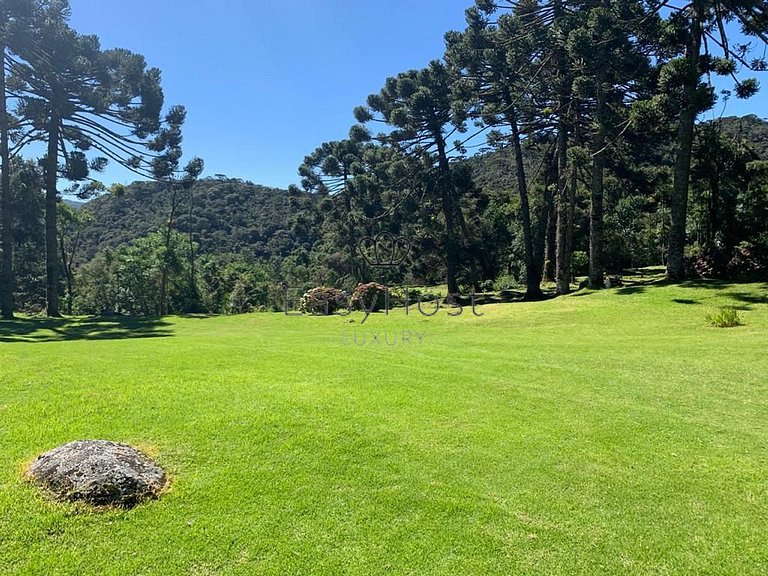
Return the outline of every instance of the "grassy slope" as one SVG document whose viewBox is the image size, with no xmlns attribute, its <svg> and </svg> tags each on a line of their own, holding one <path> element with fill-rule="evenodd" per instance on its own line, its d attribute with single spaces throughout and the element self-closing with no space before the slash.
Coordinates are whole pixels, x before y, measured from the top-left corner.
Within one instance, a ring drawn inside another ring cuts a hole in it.
<svg viewBox="0 0 768 576">
<path fill-rule="evenodd" d="M 36 331 L 33 323 L 0 326 L 0 493 L 0 571 L 4 574 L 486 574 L 765 574 L 768 570 L 768 355 L 768 286 L 706 284 L 686 287 L 637 287 L 571 296 L 541 303 L 486 306 L 483 317 L 372 316 L 364 325 L 341 318 L 289 318 L 277 313 L 206 319 L 169 319 L 166 324 L 129 326 L 159 337 L 122 339 L 117 325 L 62 324 Z M 21 480 L 22 465 L 40 452 L 76 438 L 105 438 L 142 445 L 176 476 L 167 496 L 128 512 L 85 513 L 67 505 L 48 503 Z M 400 336 L 401 330 L 425 332 L 423 345 L 343 346 L 341 336 L 373 329 Z M 726 330 L 707 327 L 704 314 L 726 304 L 741 306 L 745 326 Z M 17 338 L 9 333 L 22 327 L 26 334 Z"/>
</svg>

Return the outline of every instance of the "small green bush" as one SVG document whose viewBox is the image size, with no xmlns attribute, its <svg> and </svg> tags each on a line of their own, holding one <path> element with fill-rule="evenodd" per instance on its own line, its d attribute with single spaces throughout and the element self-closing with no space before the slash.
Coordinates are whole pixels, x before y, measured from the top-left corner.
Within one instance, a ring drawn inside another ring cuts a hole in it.
<svg viewBox="0 0 768 576">
<path fill-rule="evenodd" d="M 582 275 L 587 274 L 589 265 L 589 257 L 587 253 L 583 251 L 573 251 L 571 258 L 571 264 L 572 270 L 574 275 Z"/>
<path fill-rule="evenodd" d="M 722 328 L 734 327 L 742 324 L 737 310 L 733 308 L 724 308 L 715 313 L 709 314 L 706 317 L 707 322 L 712 326 Z"/>
<path fill-rule="evenodd" d="M 501 275 L 494 281 L 494 289 L 497 291 L 513 290 L 519 288 L 520 284 L 514 276 L 507 274 Z"/>
<path fill-rule="evenodd" d="M 492 280 L 484 280 L 479 283 L 479 286 L 480 292 L 490 292 L 494 291 L 494 281 Z"/>
</svg>

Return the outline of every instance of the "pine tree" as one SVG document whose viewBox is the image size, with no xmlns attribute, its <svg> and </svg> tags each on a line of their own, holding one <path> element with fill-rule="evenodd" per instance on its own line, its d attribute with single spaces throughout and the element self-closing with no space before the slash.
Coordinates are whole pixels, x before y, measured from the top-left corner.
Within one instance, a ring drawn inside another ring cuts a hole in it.
<svg viewBox="0 0 768 576">
<path fill-rule="evenodd" d="M 23 39 L 18 29 L 23 27 L 32 15 L 32 0 L 8 0 L 0 4 L 0 63 L 2 67 L 0 78 L 0 245 L 2 249 L 2 262 L 0 270 L 0 313 L 4 319 L 13 319 L 14 309 L 14 292 L 12 213 L 11 169 L 10 133 L 12 124 L 8 109 L 9 92 L 7 85 L 7 55 L 18 49 Z"/>
<path fill-rule="evenodd" d="M 16 113 L 34 129 L 30 137 L 46 141 L 47 152 L 44 161 L 46 186 L 46 237 L 47 313 L 51 316 L 59 316 L 59 265 L 56 224 L 59 176 L 71 181 L 89 182 L 77 190 L 84 197 L 102 188 L 91 176 L 91 172 L 103 170 L 109 160 L 116 161 L 143 176 L 151 175 L 151 161 L 164 155 L 164 151 L 153 144 L 153 138 L 161 126 L 160 117 L 163 101 L 159 69 L 147 69 L 143 56 L 120 49 L 101 51 L 97 37 L 79 35 L 67 25 L 70 12 L 66 0 L 53 0 L 38 3 L 35 20 L 34 41 L 20 51 L 19 57 L 10 56 L 8 60 L 13 90 L 19 102 Z M 94 152 L 99 155 L 88 161 L 88 152 Z"/>
<path fill-rule="evenodd" d="M 362 123 L 373 121 L 389 124 L 392 128 L 389 132 L 377 135 L 376 139 L 397 148 L 404 154 L 418 160 L 434 186 L 435 192 L 440 200 L 445 227 L 443 241 L 448 289 L 449 294 L 458 294 L 458 277 L 461 253 L 463 219 L 460 209 L 452 176 L 449 155 L 454 148 L 448 141 L 453 135 L 465 131 L 465 111 L 455 106 L 452 89 L 455 78 L 443 62 L 433 60 L 427 68 L 405 72 L 388 79 L 380 93 L 371 95 L 367 99 L 368 106 L 355 108 L 355 118 Z"/>
<path fill-rule="evenodd" d="M 737 98 L 752 97 L 759 90 L 755 78 L 740 78 L 736 70 L 763 71 L 767 69 L 765 57 L 750 58 L 750 52 L 755 46 L 738 43 L 734 45 L 728 36 L 728 23 L 737 22 L 745 35 L 768 45 L 768 6 L 761 0 L 694 0 L 665 3 L 672 12 L 668 20 L 668 36 L 676 40 L 682 38 L 682 55 L 667 62 L 661 74 L 666 77 L 666 88 L 677 93 L 661 95 L 665 98 L 674 100 L 674 108 L 678 110 L 676 145 L 670 213 L 669 253 L 667 275 L 672 281 L 685 278 L 685 253 L 689 186 L 695 122 L 699 114 L 713 106 L 716 101 L 710 85 L 702 81 L 704 74 L 713 73 L 730 76 L 734 79 Z"/>
</svg>

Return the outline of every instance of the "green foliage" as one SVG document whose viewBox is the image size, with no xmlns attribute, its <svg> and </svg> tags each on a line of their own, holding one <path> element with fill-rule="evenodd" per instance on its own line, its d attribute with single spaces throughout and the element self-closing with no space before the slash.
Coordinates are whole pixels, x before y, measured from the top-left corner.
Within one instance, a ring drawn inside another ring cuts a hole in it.
<svg viewBox="0 0 768 576">
<path fill-rule="evenodd" d="M 275 286 L 265 265 L 252 263 L 240 256 L 207 257 L 200 265 L 200 285 L 203 307 L 207 312 L 237 314 L 250 312 L 264 308 L 280 309 L 280 304 L 277 300 Z"/>
<path fill-rule="evenodd" d="M 589 264 L 589 257 L 587 253 L 583 251 L 574 251 L 571 259 L 572 273 L 575 275 L 584 275 L 587 273 Z"/>
<path fill-rule="evenodd" d="M 297 250 L 309 250 L 319 238 L 318 228 L 323 216 L 319 209 L 319 198 L 301 191 L 291 192 L 257 185 L 237 179 L 204 178 L 195 183 L 181 195 L 175 221 L 176 229 L 186 233 L 191 231 L 203 254 L 217 255 L 238 254 L 255 259 L 287 258 Z M 167 199 L 162 185 L 146 182 L 136 182 L 126 187 L 121 195 L 103 197 L 92 201 L 92 212 L 97 214 L 95 222 L 83 235 L 83 255 L 87 259 L 108 248 L 112 249 L 160 228 L 167 218 Z"/>
<path fill-rule="evenodd" d="M 277 286 L 335 285 L 350 289 L 373 276 L 384 283 L 451 284 L 452 290 L 491 286 L 501 277 L 538 282 L 541 270 L 559 263 L 554 244 L 572 231 L 572 271 L 585 273 L 585 252 L 601 242 L 590 234 L 590 208 L 604 204 L 602 261 L 612 270 L 658 263 L 666 258 L 673 204 L 679 208 L 681 175 L 673 176 L 682 110 L 687 102 L 698 111 L 712 106 L 716 97 L 706 80 L 708 74 L 736 76 L 735 96 L 748 97 L 758 89 L 755 81 L 741 74 L 766 69 L 762 58 L 750 58 L 750 45 L 725 47 L 721 21 L 742 22 L 748 36 L 761 37 L 766 25 L 748 6 L 722 2 L 703 10 L 673 10 L 667 15 L 640 1 L 550 3 L 507 1 L 477 3 L 466 12 L 466 30 L 447 33 L 445 58 L 392 76 L 354 112 L 357 122 L 347 139 L 320 144 L 299 167 L 302 189 L 274 190 L 220 175 L 197 182 L 204 165 L 196 158 L 181 171 L 183 106 L 163 109 L 159 70 L 148 68 L 142 56 L 122 49 L 104 50 L 96 37 L 80 35 L 69 27 L 67 2 L 38 3 L 38 15 L 20 9 L 33 3 L 17 0 L 4 6 L 4 35 L 10 41 L 7 72 L 12 97 L 11 143 L 50 137 L 57 120 L 60 134 L 48 139 L 61 166 L 44 159 L 48 174 L 74 181 L 67 193 L 88 197 L 111 191 L 87 206 L 95 221 L 82 226 L 66 214 L 58 217 L 64 264 L 55 285 L 79 286 L 73 280 L 82 269 L 89 294 L 82 295 L 83 309 L 96 309 L 108 298 L 111 309 L 147 313 L 156 299 L 150 280 L 158 255 L 155 247 L 134 245 L 147 268 L 131 268 L 125 246 L 169 224 L 200 249 L 177 260 L 160 255 L 160 270 L 171 268 L 179 281 L 167 299 L 177 311 L 241 312 L 278 306 Z M 711 275 L 751 278 L 765 275 L 765 236 L 768 232 L 768 124 L 755 116 L 700 124 L 694 147 L 686 230 L 691 264 Z M 17 207 L 26 223 L 18 228 L 17 299 L 30 310 L 40 309 L 45 243 L 26 232 L 40 234 L 40 202 Z M 405 236 L 413 248 L 399 269 L 373 270 L 358 254 L 358 241 L 382 232 Z M 164 182 L 107 187 L 89 178 L 105 167 L 107 157 Z M 86 278 L 116 271 L 105 261 L 108 250 L 136 283 L 125 297 Z M 486 132 L 492 151 L 464 160 L 469 144 L 460 140 L 471 125 Z M 712 41 L 694 61 L 687 52 L 696 33 Z M 127 134 L 105 135 L 104 119 L 116 119 Z M 566 202 L 573 203 L 573 219 L 555 211 Z M 167 182 L 175 183 L 169 217 Z M 56 183 L 48 181 L 48 196 L 57 195 Z M 558 134 L 564 135 L 563 155 L 559 157 Z M 378 134 L 369 128 L 377 123 L 386 125 Z M 555 235 L 559 220 L 569 226 Z"/>
<path fill-rule="evenodd" d="M 95 258 L 81 269 L 75 307 L 80 313 L 95 314 L 123 314 L 135 316 L 148 316 L 159 315 L 161 308 L 161 277 L 164 266 L 169 270 L 169 288 L 168 293 L 169 311 L 178 313 L 194 310 L 196 303 L 191 301 L 189 250 L 188 239 L 176 231 L 171 233 L 170 244 L 166 247 L 164 232 L 155 232 L 137 239 L 112 251 L 106 251 Z"/>
<path fill-rule="evenodd" d="M 740 326 L 742 323 L 738 311 L 734 308 L 723 308 L 716 312 L 707 314 L 705 318 L 710 325 L 714 327 L 724 328 Z"/>
<path fill-rule="evenodd" d="M 43 214 L 45 198 L 42 192 L 42 175 L 37 165 L 31 161 L 16 161 L 11 176 L 14 251 L 13 252 L 13 267 L 15 278 L 15 289 L 14 298 L 17 310 L 34 313 L 39 313 L 45 309 L 45 270 L 44 255 L 45 251 Z"/>
<path fill-rule="evenodd" d="M 494 280 L 492 285 L 494 290 L 498 292 L 518 289 L 520 287 L 520 283 L 518 279 L 510 274 L 504 274 L 499 276 Z"/>
</svg>

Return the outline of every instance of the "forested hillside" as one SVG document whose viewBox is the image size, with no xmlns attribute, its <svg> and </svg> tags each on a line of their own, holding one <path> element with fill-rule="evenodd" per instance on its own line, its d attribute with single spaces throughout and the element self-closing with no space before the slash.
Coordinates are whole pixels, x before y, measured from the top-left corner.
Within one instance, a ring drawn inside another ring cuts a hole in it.
<svg viewBox="0 0 768 576">
<path fill-rule="evenodd" d="M 750 149 L 762 160 L 768 160 L 768 121 L 764 120 L 753 114 L 742 117 L 725 117 L 714 123 L 721 128 L 723 134 L 734 141 L 746 143 Z"/>
<path fill-rule="evenodd" d="M 186 235 L 191 231 L 200 252 L 208 254 L 242 254 L 258 260 L 267 260 L 274 256 L 286 257 L 298 247 L 309 252 L 322 236 L 320 224 L 323 220 L 323 196 L 294 189 L 290 191 L 266 187 L 237 179 L 221 178 L 206 178 L 196 182 L 189 193 L 180 196 L 175 219 L 175 228 Z M 121 195 L 107 195 L 92 201 L 84 207 L 94 215 L 94 221 L 85 228 L 77 260 L 82 263 L 91 259 L 100 251 L 124 244 L 158 230 L 168 221 L 171 205 L 170 193 L 162 184 L 137 182 L 126 187 Z M 609 238 L 606 244 L 609 264 L 614 268 L 624 265 L 657 263 L 661 261 L 661 254 L 632 262 L 624 260 L 617 253 L 626 241 L 627 230 L 617 210 L 628 210 L 627 203 L 633 203 L 636 217 L 646 209 L 650 214 L 658 208 L 653 199 L 643 197 L 644 176 L 638 166 L 615 166 L 619 175 L 608 189 L 608 213 L 616 216 L 608 221 Z M 509 147 L 468 158 L 462 162 L 471 168 L 472 180 L 483 198 L 481 205 L 485 206 L 493 201 L 508 202 L 518 196 L 514 158 Z M 768 122 L 754 115 L 742 117 L 725 117 L 718 121 L 699 124 L 699 133 L 707 126 L 719 126 L 725 139 L 743 145 L 761 159 L 768 159 Z M 525 164 L 532 181 L 543 181 L 546 146 L 539 143 L 534 146 L 524 146 Z M 577 198 L 577 226 L 587 226 L 586 197 Z M 511 218 L 507 225 L 514 229 L 516 220 Z M 585 244 L 577 250 L 586 251 Z"/>
<path fill-rule="evenodd" d="M 748 99 L 760 93 L 759 74 L 768 71 L 764 44 L 768 28 L 760 3 L 725 3 L 709 10 L 696 3 L 668 14 L 668 3 L 603 2 L 550 3 L 478 0 L 465 11 L 465 29 L 445 31 L 443 56 L 381 80 L 380 90 L 358 98 L 344 139 L 313 143 L 295 174 L 296 184 L 285 192 L 222 176 L 204 178 L 204 158 L 186 159 L 182 146 L 186 107 L 164 103 L 160 72 L 131 51 L 101 49 L 98 38 L 81 35 L 69 27 L 66 4 L 24 0 L 7 13 L 6 52 L 5 124 L 0 129 L 3 182 L 0 195 L 0 314 L 9 319 L 15 310 L 45 310 L 47 314 L 104 312 L 165 315 L 170 311 L 240 311 L 275 304 L 267 295 L 284 284 L 352 290 L 369 281 L 445 286 L 450 294 L 517 288 L 530 300 L 568 293 L 580 284 L 596 289 L 606 286 L 606 274 L 662 263 L 671 282 L 694 277 L 741 279 L 768 276 L 768 124 L 756 116 L 710 120 L 729 98 Z M 377 262 L 361 256 L 360 242 L 387 232 L 409 246 L 404 258 L 397 258 L 392 247 L 368 242 Z M 100 173 L 113 162 L 144 178 L 127 187 L 101 182 Z M 39 160 L 19 155 L 19 150 L 35 140 L 47 142 L 47 154 Z M 734 48 L 730 22 L 757 43 Z M 79 208 L 61 200 L 62 192 L 90 204 Z M 714 86 L 713 76 L 727 77 L 727 86 Z M 479 145 L 489 152 L 473 156 Z"/>
<path fill-rule="evenodd" d="M 318 231 L 311 225 L 316 214 L 317 198 L 307 193 L 270 188 L 237 179 L 206 178 L 195 183 L 189 191 L 179 195 L 174 222 L 175 228 L 185 234 L 191 233 L 201 252 L 210 254 L 241 253 L 260 259 L 275 256 L 286 256 L 299 246 L 309 250 L 318 237 Z M 160 229 L 169 219 L 171 208 L 171 194 L 165 185 L 148 182 L 136 182 L 126 187 L 119 195 L 111 194 L 92 201 L 84 208 L 93 214 L 95 220 L 84 229 L 79 261 L 87 261 L 104 249 L 116 247 Z"/>
</svg>

